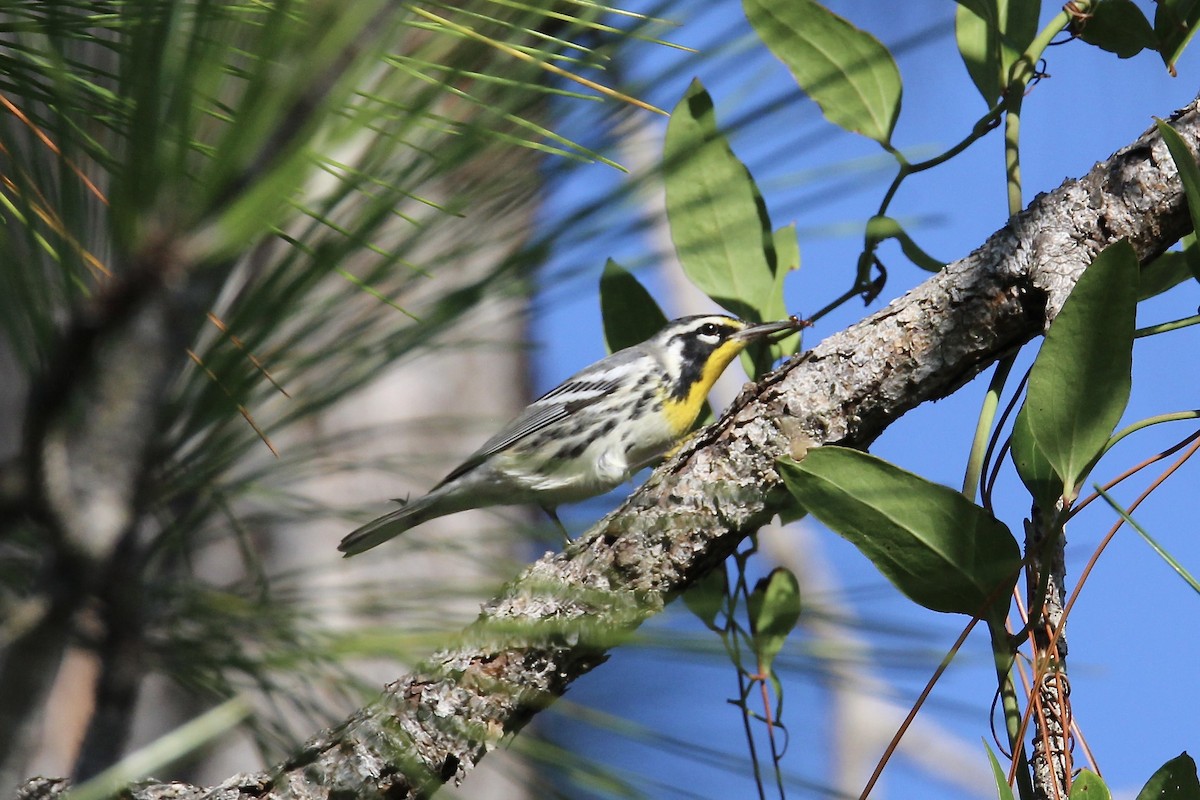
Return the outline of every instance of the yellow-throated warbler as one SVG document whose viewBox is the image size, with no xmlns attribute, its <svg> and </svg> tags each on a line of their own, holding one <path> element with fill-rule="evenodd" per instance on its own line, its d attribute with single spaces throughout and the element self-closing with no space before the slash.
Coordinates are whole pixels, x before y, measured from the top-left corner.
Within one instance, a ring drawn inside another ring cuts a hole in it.
<svg viewBox="0 0 1200 800">
<path fill-rule="evenodd" d="M 617 352 L 589 366 L 540 397 L 427 494 L 351 532 L 338 546 L 347 556 L 366 551 L 430 519 L 473 508 L 524 503 L 540 505 L 557 523 L 554 508 L 561 503 L 578 501 L 612 490 L 638 470 L 663 456 L 690 430 L 713 384 L 731 361 L 751 342 L 778 332 L 797 330 L 805 324 L 796 319 L 757 325 L 720 314 L 692 316 L 673 320 L 649 340 Z"/>
</svg>

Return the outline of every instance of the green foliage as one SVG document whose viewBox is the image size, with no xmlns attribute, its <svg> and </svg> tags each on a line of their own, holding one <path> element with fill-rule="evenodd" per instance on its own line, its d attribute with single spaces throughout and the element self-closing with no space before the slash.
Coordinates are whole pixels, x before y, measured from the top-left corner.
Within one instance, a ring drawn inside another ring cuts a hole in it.
<svg viewBox="0 0 1200 800">
<path fill-rule="evenodd" d="M 1140 9 L 1130 0 L 1098 0 L 1085 16 L 1072 24 L 1072 30 L 1076 31 L 1083 41 L 1115 54 L 1121 58 L 1130 58 L 1145 49 L 1157 49 L 1157 41 L 1154 30 Z"/>
<path fill-rule="evenodd" d="M 1104 250 L 1085 271 L 1049 329 L 1031 371 L 1026 399 L 1014 425 L 1012 446 L 1014 462 L 1023 481 L 1043 510 L 1052 511 L 1060 496 L 1069 504 L 1075 497 L 1077 488 L 1108 441 L 1128 402 L 1131 384 L 1132 347 L 1138 286 L 1139 263 L 1128 242 L 1122 241 Z"/>
<path fill-rule="evenodd" d="M 606 345 L 609 353 L 646 341 L 663 327 L 668 320 L 650 294 L 632 273 L 610 258 L 606 264 L 600 280 L 599 293 Z"/>
<path fill-rule="evenodd" d="M 594 65 L 605 58 L 563 35 L 542 36 L 539 25 L 551 18 L 573 33 L 610 29 L 594 22 L 603 7 L 574 6 L 574 16 L 521 4 L 466 3 L 453 23 L 451 7 L 392 6 L 374 0 L 364 3 L 133 3 L 74 24 L 91 3 L 13 3 L 35 23 L 0 50 L 5 89 L 64 154 L 52 158 L 29 126 L 0 129 L 13 186 L 0 191 L 6 261 L 28 269 L 0 271 L 0 324 L 31 372 L 52 351 L 60 317 L 160 251 L 178 258 L 196 308 L 215 311 L 214 327 L 183 331 L 179 375 L 164 403 L 146 526 L 156 618 L 147 645 L 180 682 L 226 696 L 244 679 L 290 701 L 289 686 L 264 676 L 273 669 L 313 679 L 328 673 L 329 642 L 312 635 L 308 609 L 276 602 L 250 539 L 265 522 L 231 510 L 248 498 L 270 507 L 275 522 L 290 512 L 311 519 L 313 509 L 283 488 L 298 475 L 336 468 L 317 457 L 326 441 L 294 449 L 268 468 L 252 455 L 260 440 L 238 411 L 249 407 L 263 429 L 279 433 L 334 404 L 471 310 L 478 300 L 528 276 L 537 246 L 501 260 L 451 292 L 428 291 L 414 308 L 408 299 L 442 269 L 472 257 L 471 244 L 441 247 L 459 216 L 530 190 L 520 177 L 536 172 L 493 160 L 511 146 L 578 159 L 598 157 L 543 126 L 545 96 L 545 64 Z M 957 155 L 1002 121 L 1001 100 L 1018 96 L 1056 22 L 1038 37 L 1039 3 L 1026 0 L 959 0 L 956 41 L 971 78 L 991 108 L 961 142 L 929 161 L 911 165 L 891 144 L 903 97 L 900 73 L 887 47 L 812 0 L 744 0 L 745 13 L 760 37 L 832 123 L 876 141 L 895 155 L 900 171 L 867 223 L 855 290 L 879 292 L 877 246 L 890 239 L 922 270 L 940 269 L 887 210 L 902 180 Z M 805 509 L 855 544 L 904 594 L 930 609 L 1001 619 L 1021 562 L 1018 546 L 1006 526 L 959 494 L 856 451 L 823 448 L 781 466 L 786 484 Z M 1128 398 L 1134 303 L 1196 276 L 1194 237 L 1183 254 L 1169 254 L 1150 266 L 1140 286 L 1132 248 L 1119 244 L 1097 257 L 1049 330 L 1014 429 L 1013 448 L 1020 475 L 1043 508 L 1075 492 L 1108 442 Z M 688 277 L 724 307 L 750 321 L 783 318 L 783 281 L 801 262 L 795 225 L 773 228 L 762 194 L 718 126 L 712 98 L 697 80 L 670 118 L 664 160 L 671 233 Z M 751 688 L 761 688 L 769 731 L 779 717 L 767 700 L 777 659 L 800 614 L 799 583 L 787 570 L 775 570 L 748 592 L 741 553 L 736 581 L 717 568 L 684 595 L 685 604 L 721 639 L 739 669 L 739 707 L 749 720 Z M 1070 22 L 1085 41 L 1125 57 L 1154 46 L 1171 69 L 1200 21 L 1197 0 L 1163 0 L 1152 28 L 1129 0 L 1100 0 L 1088 21 Z M 600 281 L 606 340 L 612 351 L 642 340 L 660 328 L 666 317 L 635 277 L 610 259 Z M 180 579 L 206 542 L 227 537 L 239 546 L 248 580 L 232 589 L 207 591 Z M 1159 770 L 1138 799 L 1200 795 L 1194 763 L 1185 753 Z M 1159 123 L 1184 182 L 1194 220 L 1200 216 L 1200 171 L 1181 140 Z M 749 356 L 755 371 L 799 347 L 798 335 Z M 251 354 L 267 354 L 272 379 L 306 390 L 284 403 Z M 1083 771 L 1070 796 L 1107 796 L 1098 777 Z M 82 184 L 83 173 L 106 175 L 109 207 Z M 376 639 L 346 634 L 341 653 L 362 654 Z M 1014 796 L 990 747 L 988 753 L 1001 800 Z M 177 629 L 161 622 L 169 612 L 192 621 Z M 742 668 L 752 655 L 771 683 Z M 83 57 L 100 46 L 116 66 Z M 200 366 L 183 366 L 182 347 L 191 347 Z M 475 176 L 448 193 L 440 180 Z M 396 635 L 388 630 L 385 653 L 396 656 Z"/>
<path fill-rule="evenodd" d="M 1169 72 L 1175 75 L 1175 62 L 1190 42 L 1200 21 L 1200 3 L 1195 0 L 1162 0 L 1157 3 L 1154 21 L 1154 30 L 1159 42 L 1158 49 Z"/>
<path fill-rule="evenodd" d="M 1014 794 L 1012 789 L 1007 782 L 1007 777 L 994 752 L 985 740 L 985 746 L 997 793 L 998 800 L 1014 800 Z"/>
<path fill-rule="evenodd" d="M 1099 775 L 1087 769 L 1081 769 L 1073 779 L 1069 796 L 1069 800 L 1111 800 L 1111 794 L 1103 780 Z"/>
<path fill-rule="evenodd" d="M 772 288 L 763 303 L 759 316 L 763 321 L 781 320 L 793 315 L 786 305 L 784 294 L 784 283 L 789 274 L 799 269 L 801 258 L 795 223 L 776 229 L 772 237 L 776 256 Z M 781 339 L 755 342 L 740 354 L 740 359 L 747 375 L 756 380 L 767 372 L 779 361 L 790 357 L 800 350 L 803 340 L 803 333 L 798 331 Z"/>
<path fill-rule="evenodd" d="M 716 618 L 725 607 L 725 602 L 728 591 L 728 577 L 724 568 L 718 568 L 709 572 L 702 578 L 692 583 L 682 597 L 687 608 L 704 623 L 706 627 L 712 630 L 717 630 Z"/>
<path fill-rule="evenodd" d="M 481 300 L 527 290 L 529 276 L 544 256 L 541 240 L 523 246 L 500 210 L 521 209 L 546 178 L 596 155 L 546 128 L 546 97 L 582 97 L 546 81 L 551 64 L 586 70 L 607 59 L 586 42 L 610 9 L 602 4 L 542 7 L 470 1 L 432 11 L 414 4 L 310 2 L 131 2 L 97 10 L 97 3 L 16 0 L 6 4 L 0 27 L 4 109 L 0 135 L 0 212 L 5 223 L 0 252 L 12 269 L 0 270 L 0 333 L 35 386 L 59 352 L 64 324 L 105 314 L 117 289 L 165 283 L 174 300 L 170 343 L 176 354 L 168 388 L 146 415 L 151 465 L 140 485 L 136 539 L 124 557 L 146 597 L 143 668 L 161 671 L 202 700 L 219 701 L 250 685 L 270 698 L 250 731 L 271 756 L 293 746 L 296 722 L 306 737 L 360 700 L 338 661 L 319 599 L 306 593 L 318 580 L 291 561 L 288 575 L 274 575 L 258 554 L 266 531 L 335 517 L 335 510 L 300 489 L 303 480 L 376 465 L 346 455 L 379 431 L 346 432 L 333 442 L 312 434 L 311 421 L 475 309 Z M 415 625 L 444 626 L 435 588 L 413 586 L 422 603 L 402 609 Z M 360 600 L 365 617 L 391 614 L 413 600 L 388 585 L 384 600 Z M 230 585 L 211 585 L 209 547 L 232 552 Z M 18 552 L 39 576 L 54 559 L 46 541 Z M 271 461 L 262 438 L 302 430 Z M 389 655 L 410 663 L 430 642 L 402 648 L 393 632 Z M 622 35 L 646 38 L 645 19 L 625 21 Z M 593 105 L 593 134 L 603 136 L 609 111 Z M 379 598 L 377 585 L 357 585 L 355 596 Z"/>
<path fill-rule="evenodd" d="M 761 675 L 773 675 L 773 665 L 787 638 L 795 627 L 801 614 L 800 588 L 795 575 L 785 568 L 777 567 L 766 577 L 757 582 L 747 601 L 747 609 L 759 671 Z"/>
<path fill-rule="evenodd" d="M 991 106 L 1000 99 L 1012 80 L 1014 68 L 1036 36 L 1041 0 L 974 0 L 969 3 L 960 3 L 956 10 L 956 35 L 960 54 L 969 74 L 986 103 Z"/>
<path fill-rule="evenodd" d="M 868 454 L 837 447 L 824 447 L 811 451 L 802 462 L 780 461 L 784 482 L 795 499 L 814 517 L 856 546 L 906 596 L 931 610 L 984 616 L 990 620 L 1002 618 L 1019 571 L 1020 551 L 1008 528 L 956 491 L 930 482 Z"/>
<path fill-rule="evenodd" d="M 717 125 L 712 99 L 698 80 L 693 82 L 671 115 L 664 147 L 664 178 L 668 219 L 677 256 L 689 280 L 714 301 L 738 317 L 755 322 L 775 320 L 789 316 L 783 298 L 785 276 L 800 265 L 799 245 L 792 225 L 773 232 L 769 215 L 761 194 L 746 166 L 737 158 Z M 795 353 L 801 339 L 798 333 L 773 345 L 757 341 L 741 354 L 748 375 L 754 377 L 766 372 L 777 359 Z"/>
<path fill-rule="evenodd" d="M 1102 489 L 1097 489 L 1098 493 L 1119 516 L 1134 529 L 1159 557 L 1163 559 L 1180 578 L 1194 591 L 1200 594 L 1200 581 L 1168 551 L 1138 523 L 1131 517 L 1129 512 L 1115 501 L 1109 494 Z"/>
<path fill-rule="evenodd" d="M 1189 147 L 1172 127 L 1161 119 L 1156 119 L 1156 127 L 1168 149 L 1175 164 L 1184 189 L 1192 225 L 1192 242 L 1195 242 L 1195 232 L 1200 230 L 1200 168 L 1197 164 L 1196 158 Z M 1192 265 L 1195 270 L 1194 259 Z"/>
<path fill-rule="evenodd" d="M 890 53 L 875 37 L 857 28 L 813 0 L 791 0 L 785 3 L 776 3 L 765 0 L 742 0 L 746 15 L 765 45 L 786 65 L 800 86 L 821 108 L 827 119 L 845 129 L 868 137 L 888 147 L 899 114 L 902 90 L 899 71 Z"/>
<path fill-rule="evenodd" d="M 1200 796 L 1200 780 L 1197 776 L 1196 762 L 1185 752 L 1167 762 L 1155 772 L 1137 795 L 1136 800 L 1197 800 Z"/>
<path fill-rule="evenodd" d="M 1186 235 L 1182 241 L 1184 251 L 1169 251 L 1147 263 L 1142 268 L 1139 286 L 1139 302 L 1159 295 L 1190 279 L 1200 279 L 1197 268 L 1200 263 L 1200 249 L 1197 245 L 1195 233 Z"/>
<path fill-rule="evenodd" d="M 744 164 L 736 157 L 717 126 L 712 100 L 699 81 L 694 81 L 672 113 L 664 144 L 664 176 L 668 217 L 677 255 L 689 280 L 720 305 L 742 318 L 758 322 L 774 291 L 777 260 L 770 221 L 762 196 Z"/>
<path fill-rule="evenodd" d="M 901 81 L 894 60 L 882 44 L 814 2 L 769 3 L 743 0 L 744 10 L 755 31 L 832 123 L 876 140 L 895 155 L 899 169 L 876 214 L 867 222 L 853 290 L 814 315 L 814 319 L 856 293 L 870 301 L 880 292 L 886 271 L 877 254 L 882 243 L 894 239 L 906 257 L 920 268 L 935 271 L 945 266 L 925 253 L 888 210 L 904 179 L 955 157 L 1003 124 L 1009 213 L 1021 208 L 1019 117 L 1022 98 L 1041 70 L 1041 57 L 1064 30 L 1125 59 L 1154 47 L 1171 66 L 1200 20 L 1195 0 L 1160 3 L 1153 31 L 1139 9 L 1127 0 L 1106 0 L 1067 6 L 1039 31 L 1040 2 L 1036 0 L 958 0 L 955 38 L 968 73 L 989 107 L 960 142 L 927 161 L 912 163 L 892 147 L 891 136 L 900 109 Z M 826 447 L 813 450 L 801 462 L 780 462 L 781 473 L 796 502 L 820 521 L 855 544 L 906 595 L 930 609 L 980 615 L 988 619 L 1021 795 L 1033 796 L 1028 765 L 1017 741 L 1020 710 L 1011 689 L 1014 640 L 1002 625 L 1022 562 L 1019 546 L 1003 522 L 959 494 L 863 454 Z M 1181 253 L 1170 253 L 1148 266 L 1140 282 L 1138 259 L 1125 241 L 1108 248 L 1088 268 L 1049 329 L 1030 375 L 1026 399 L 1015 421 L 1010 442 L 1019 475 L 1042 509 L 1052 511 L 1062 499 L 1068 507 L 1098 459 L 1106 451 L 1129 398 L 1136 303 L 1200 275 L 1193 236 Z M 1192 209 L 1200 208 L 1200 173 L 1190 152 L 1166 125 L 1159 124 L 1180 170 Z M 743 224 L 743 248 L 764 237 L 769 223 L 742 199 L 739 220 L 720 235 L 725 242 L 738 241 L 732 227 Z M 1108 797 L 1100 777 L 1083 770 L 1076 781 L 1071 797 Z M 744 191 L 749 173 L 725 167 L 738 192 L 762 207 L 758 190 Z M 988 750 L 1000 800 L 1013 797 L 997 758 Z M 981 422 L 976 477 L 985 469 L 984 453 L 994 416 Z M 703 99 L 689 113 L 711 115 L 712 101 L 694 85 L 687 97 Z M 763 583 L 750 595 L 749 610 L 752 620 L 766 590 Z M 1000 396 L 1009 369 L 1002 367 L 992 388 L 992 402 Z M 773 263 L 784 263 L 785 244 L 776 232 Z M 710 626 L 717 613 L 710 604 L 702 616 Z M 741 166 L 726 145 L 725 164 Z M 715 135 L 717 125 L 709 120 L 705 133 Z M 995 443 L 1003 442 L 1004 429 L 995 431 Z M 1186 412 L 1164 418 L 1191 418 Z M 733 258 L 721 265 L 732 272 Z"/>
<path fill-rule="evenodd" d="M 874 216 L 867 223 L 865 236 L 867 248 L 873 249 L 886 240 L 895 239 L 906 257 L 916 266 L 930 272 L 938 272 L 946 265 L 925 253 L 907 233 L 898 221 L 886 216 Z"/>
</svg>

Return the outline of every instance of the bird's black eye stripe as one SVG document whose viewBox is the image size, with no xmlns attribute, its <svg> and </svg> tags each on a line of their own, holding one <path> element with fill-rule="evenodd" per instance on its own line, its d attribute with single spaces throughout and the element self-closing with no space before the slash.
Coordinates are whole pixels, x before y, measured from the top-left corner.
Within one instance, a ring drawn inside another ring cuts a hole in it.
<svg viewBox="0 0 1200 800">
<path fill-rule="evenodd" d="M 707 322 L 695 329 L 693 335 L 697 337 L 710 338 L 714 337 L 718 340 L 722 341 L 728 338 L 732 335 L 737 332 L 738 328 L 731 325 L 712 322 Z"/>
</svg>

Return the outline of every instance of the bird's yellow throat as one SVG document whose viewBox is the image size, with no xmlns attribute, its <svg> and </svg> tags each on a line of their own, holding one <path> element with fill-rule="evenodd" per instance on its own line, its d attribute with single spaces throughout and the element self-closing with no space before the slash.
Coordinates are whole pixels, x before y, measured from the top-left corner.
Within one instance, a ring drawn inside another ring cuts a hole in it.
<svg viewBox="0 0 1200 800">
<path fill-rule="evenodd" d="M 689 431 L 696 419 L 713 385 L 729 364 L 746 346 L 748 342 L 736 339 L 723 343 L 713 351 L 705 362 L 698 378 L 687 387 L 686 393 L 681 397 L 671 392 L 664 400 L 664 412 L 674 437 L 682 437 Z"/>
</svg>

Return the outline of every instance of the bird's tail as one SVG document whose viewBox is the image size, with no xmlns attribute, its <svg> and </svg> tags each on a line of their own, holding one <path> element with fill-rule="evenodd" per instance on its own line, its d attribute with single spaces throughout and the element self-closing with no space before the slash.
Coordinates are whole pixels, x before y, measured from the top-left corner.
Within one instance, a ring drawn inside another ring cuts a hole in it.
<svg viewBox="0 0 1200 800">
<path fill-rule="evenodd" d="M 435 509 L 432 495 L 427 495 L 411 502 L 354 530 L 343 538 L 338 546 L 338 550 L 344 553 L 346 558 L 373 548 L 432 518 L 440 516 L 454 509 L 441 510 Z"/>
</svg>

